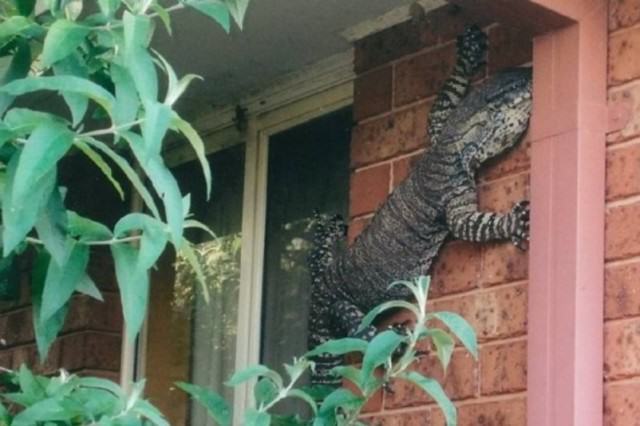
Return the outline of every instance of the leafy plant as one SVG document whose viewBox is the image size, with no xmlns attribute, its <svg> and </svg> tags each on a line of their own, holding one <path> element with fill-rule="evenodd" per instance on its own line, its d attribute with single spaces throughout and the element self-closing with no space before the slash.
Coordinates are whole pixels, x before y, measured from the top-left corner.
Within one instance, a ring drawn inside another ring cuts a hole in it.
<svg viewBox="0 0 640 426">
<path fill-rule="evenodd" d="M 277 372 L 262 365 L 256 365 L 235 373 L 226 384 L 231 387 L 256 379 L 253 386 L 255 407 L 244 413 L 244 426 L 291 425 L 340 426 L 365 424 L 359 419 L 364 404 L 383 387 L 392 386 L 394 381 L 399 380 L 411 382 L 430 396 L 438 405 L 443 413 L 448 426 L 457 425 L 457 412 L 454 405 L 447 396 L 438 381 L 411 369 L 419 357 L 419 344 L 428 343 L 446 371 L 455 347 L 455 337 L 477 359 L 477 342 L 474 330 L 460 315 L 450 312 L 427 312 L 427 304 L 430 278 L 422 276 L 412 282 L 404 281 L 394 282 L 392 286 L 405 286 L 412 292 L 415 302 L 399 301 L 390 301 L 377 306 L 362 319 L 361 329 L 370 325 L 378 315 L 390 309 L 403 309 L 411 313 L 415 319 L 414 327 L 400 334 L 391 329 L 381 332 L 371 342 L 353 338 L 344 338 L 323 343 L 289 365 L 284 366 L 289 377 L 287 383 Z M 361 366 L 337 366 L 332 372 L 352 384 L 356 393 L 346 388 L 331 389 L 315 386 L 302 389 L 295 387 L 305 371 L 314 368 L 313 357 L 324 354 L 343 355 L 354 352 L 362 354 Z M 231 411 L 226 401 L 214 391 L 192 384 L 178 383 L 178 386 L 204 405 L 212 418 L 222 426 L 230 425 Z M 269 412 L 277 403 L 289 397 L 304 400 L 313 410 L 313 418 L 304 420 L 297 415 L 285 416 L 275 415 Z M 446 326 L 450 333 L 439 327 L 431 325 L 434 320 Z"/>
<path fill-rule="evenodd" d="M 0 395 L 0 426 L 23 426 L 54 425 L 140 426 L 145 425 L 168 426 L 169 424 L 158 410 L 142 397 L 145 381 L 135 382 L 129 394 L 125 394 L 119 386 L 109 380 L 92 377 L 78 377 L 61 370 L 58 376 L 50 377 L 35 375 L 24 365 L 17 371 L 5 371 L 0 378 L 5 392 Z"/>
<path fill-rule="evenodd" d="M 0 3 L 0 63 L 8 64 L 0 82 L 0 187 L 2 261 L 0 265 L 0 277 L 6 276 L 16 256 L 30 247 L 36 252 L 33 299 L 35 328 L 40 356 L 44 357 L 63 323 L 71 296 L 76 291 L 100 298 L 100 293 L 86 271 L 92 246 L 109 246 L 113 256 L 127 328 L 127 339 L 133 339 L 141 327 L 148 303 L 149 271 L 169 243 L 199 270 L 190 244 L 182 234 L 186 228 L 204 226 L 190 217 L 190 197 L 180 192 L 177 182 L 161 156 L 163 141 L 168 134 L 173 133 L 188 140 L 200 161 L 208 192 L 211 187 L 211 176 L 202 141 L 193 127 L 176 112 L 174 105 L 197 75 L 187 75 L 180 78 L 161 54 L 150 47 L 156 21 L 160 21 L 171 31 L 171 12 L 189 7 L 211 18 L 229 32 L 232 21 L 241 27 L 249 0 L 182 0 L 170 5 L 160 0 L 96 0 L 94 7 L 82 10 L 86 2 L 78 0 L 4 0 Z M 66 189 L 59 186 L 57 166 L 61 159 L 72 154 L 86 155 L 124 200 L 126 186 L 115 177 L 114 168 L 119 169 L 144 202 L 145 212 L 132 213 L 120 218 L 113 229 L 65 208 Z M 16 99 L 24 97 L 27 105 L 34 105 L 39 92 L 59 93 L 69 112 L 60 114 L 49 111 L 15 106 Z M 3 279 L 0 284 L 9 285 L 9 280 Z"/>
</svg>

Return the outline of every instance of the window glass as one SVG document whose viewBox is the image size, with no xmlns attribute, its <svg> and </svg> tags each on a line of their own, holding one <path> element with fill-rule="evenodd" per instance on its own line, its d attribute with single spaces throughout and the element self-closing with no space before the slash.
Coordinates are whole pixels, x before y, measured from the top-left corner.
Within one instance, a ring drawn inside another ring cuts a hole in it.
<svg viewBox="0 0 640 426">
<path fill-rule="evenodd" d="M 211 228 L 218 238 L 214 240 L 207 233 L 200 231 L 188 231 L 188 238 L 195 243 L 196 254 L 200 259 L 206 279 L 206 290 L 197 283 L 194 272 L 184 260 L 171 254 L 165 256 L 153 278 L 146 355 L 146 368 L 149 398 L 169 417 L 170 424 L 213 425 L 200 405 L 190 404 L 184 393 L 175 389 L 173 383 L 180 380 L 190 382 L 216 390 L 231 402 L 233 398 L 233 390 L 223 385 L 235 368 L 235 353 L 239 282 L 244 164 L 244 145 L 237 145 L 209 156 L 213 179 L 213 189 L 210 200 L 206 199 L 204 180 L 198 163 L 192 162 L 179 167 L 175 171 L 183 193 L 190 193 L 192 209 L 196 218 Z M 175 262 L 177 272 L 172 268 Z M 206 291 L 209 300 L 204 295 Z"/>
<path fill-rule="evenodd" d="M 307 349 L 307 318 L 309 310 L 310 280 L 307 263 L 312 231 L 311 220 L 315 209 L 323 213 L 346 215 L 348 206 L 349 170 L 349 146 L 351 127 L 351 111 L 347 109 L 331 114 L 278 134 L 270 139 L 269 152 L 264 282 L 263 287 L 263 308 L 261 361 L 271 367 L 282 370 L 282 363 L 291 363 L 293 357 L 302 355 Z"/>
</svg>

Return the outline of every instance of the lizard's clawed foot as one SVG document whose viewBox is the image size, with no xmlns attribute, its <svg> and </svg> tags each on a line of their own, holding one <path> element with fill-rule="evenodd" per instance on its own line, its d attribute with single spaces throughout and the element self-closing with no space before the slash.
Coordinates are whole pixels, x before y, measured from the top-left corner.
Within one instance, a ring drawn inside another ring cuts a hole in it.
<svg viewBox="0 0 640 426">
<path fill-rule="evenodd" d="M 466 27 L 465 31 L 457 39 L 458 63 L 462 68 L 469 77 L 474 74 L 484 65 L 487 48 L 487 36 L 478 26 L 475 25 Z"/>
<path fill-rule="evenodd" d="M 511 212 L 512 218 L 511 240 L 513 244 L 521 250 L 525 250 L 528 248 L 529 236 L 529 222 L 530 214 L 529 207 L 530 203 L 526 199 L 520 202 L 515 204 Z"/>
</svg>

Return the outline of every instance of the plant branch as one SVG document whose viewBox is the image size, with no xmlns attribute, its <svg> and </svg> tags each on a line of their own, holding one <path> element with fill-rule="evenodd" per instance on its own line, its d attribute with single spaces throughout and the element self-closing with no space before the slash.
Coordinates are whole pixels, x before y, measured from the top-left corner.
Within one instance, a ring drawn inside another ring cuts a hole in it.
<svg viewBox="0 0 640 426">
<path fill-rule="evenodd" d="M 141 240 L 141 235 L 135 235 L 127 237 L 119 238 L 114 238 L 107 240 L 82 241 L 78 241 L 79 244 L 90 246 L 104 246 L 118 244 L 133 242 Z M 26 237 L 25 240 L 27 242 L 36 245 L 44 245 L 43 241 L 39 239 L 31 237 Z"/>
</svg>

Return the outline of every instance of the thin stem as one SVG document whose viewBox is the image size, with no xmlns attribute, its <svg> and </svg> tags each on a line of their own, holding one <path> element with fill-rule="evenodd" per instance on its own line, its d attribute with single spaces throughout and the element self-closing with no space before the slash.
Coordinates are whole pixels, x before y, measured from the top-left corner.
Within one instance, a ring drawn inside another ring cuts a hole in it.
<svg viewBox="0 0 640 426">
<path fill-rule="evenodd" d="M 114 134 L 122 130 L 126 130 L 136 125 L 143 123 L 145 119 L 140 119 L 135 121 L 118 126 L 112 126 L 108 128 L 91 131 L 79 134 L 80 137 L 91 137 L 107 135 Z"/>
<path fill-rule="evenodd" d="M 85 241 L 78 241 L 79 244 L 90 246 L 102 246 L 118 244 L 138 241 L 141 239 L 141 235 L 132 236 L 120 238 L 115 238 L 107 240 Z M 36 238 L 30 237 L 26 237 L 25 240 L 27 242 L 36 245 L 44 245 L 43 241 Z"/>
</svg>

